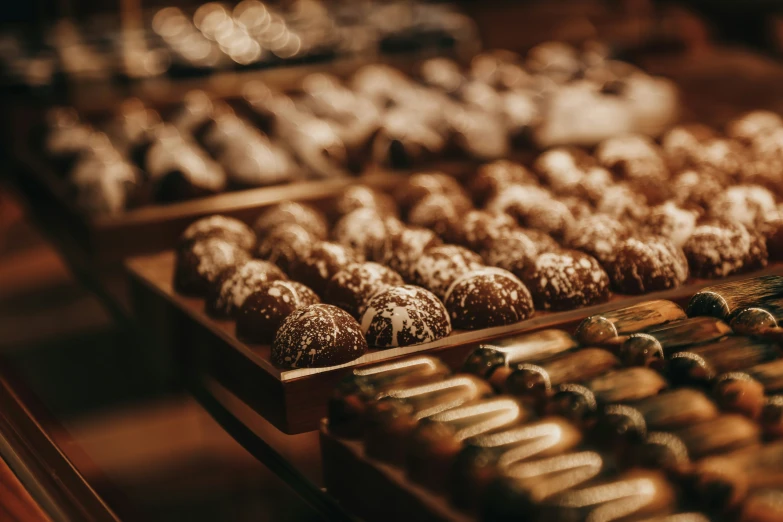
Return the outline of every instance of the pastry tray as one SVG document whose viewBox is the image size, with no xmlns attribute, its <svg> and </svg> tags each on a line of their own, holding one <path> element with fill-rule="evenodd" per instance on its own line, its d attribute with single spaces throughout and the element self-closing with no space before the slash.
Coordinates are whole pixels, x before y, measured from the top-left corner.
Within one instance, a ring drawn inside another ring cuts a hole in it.
<svg viewBox="0 0 783 522">
<path fill-rule="evenodd" d="M 204 299 L 185 296 L 175 292 L 172 284 L 175 264 L 175 252 L 167 251 L 158 254 L 133 258 L 126 262 L 137 318 L 164 349 L 171 350 L 180 361 L 187 361 L 190 370 L 206 372 L 282 431 L 291 434 L 317 430 L 320 419 L 326 415 L 327 400 L 338 381 L 356 367 L 418 353 L 434 354 L 454 368 L 458 368 L 470 351 L 483 342 L 519 333 L 546 328 L 561 328 L 571 331 L 587 316 L 652 299 L 669 299 L 684 305 L 699 288 L 730 279 L 693 281 L 676 289 L 638 296 L 614 295 L 608 303 L 565 312 L 536 312 L 532 318 L 511 325 L 471 331 L 455 330 L 449 336 L 434 342 L 385 350 L 372 349 L 356 360 L 339 366 L 282 370 L 271 363 L 271 346 L 247 344 L 235 337 L 235 321 L 216 319 L 205 313 Z M 736 276 L 740 279 L 766 273 L 783 273 L 783 263 L 755 273 Z"/>
</svg>

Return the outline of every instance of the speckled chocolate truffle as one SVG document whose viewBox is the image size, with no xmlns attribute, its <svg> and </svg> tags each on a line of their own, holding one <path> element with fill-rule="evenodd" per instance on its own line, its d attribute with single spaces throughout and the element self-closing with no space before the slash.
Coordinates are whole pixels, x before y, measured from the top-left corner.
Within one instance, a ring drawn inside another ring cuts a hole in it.
<svg viewBox="0 0 783 522">
<path fill-rule="evenodd" d="M 666 237 L 676 246 L 681 248 L 691 235 L 695 227 L 699 215 L 698 211 L 683 208 L 679 206 L 673 201 L 669 201 L 665 203 L 652 208 L 646 222 L 646 231 L 651 235 Z"/>
<path fill-rule="evenodd" d="M 389 286 L 399 286 L 404 284 L 402 277 L 392 270 L 382 265 L 371 262 L 367 262 L 350 265 L 333 276 L 327 285 L 324 295 L 324 300 L 347 311 L 356 318 L 360 317 L 369 298 Z"/>
<path fill-rule="evenodd" d="M 295 263 L 308 255 L 313 245 L 318 242 L 317 238 L 299 225 L 292 223 L 281 225 L 270 231 L 259 243 L 256 253 L 256 257 L 274 263 L 287 273 Z"/>
<path fill-rule="evenodd" d="M 662 237 L 651 236 L 639 239 L 635 238 L 630 238 L 618 244 L 616 256 L 607 269 L 614 289 L 619 293 L 628 294 L 638 294 L 663 290 L 676 287 L 685 282 L 688 276 L 688 264 L 681 248 L 674 245 L 671 241 Z"/>
<path fill-rule="evenodd" d="M 607 214 L 621 221 L 640 222 L 645 220 L 649 212 L 649 208 L 644 196 L 637 193 L 626 184 L 619 183 L 605 190 L 604 195 L 596 206 L 597 212 Z"/>
<path fill-rule="evenodd" d="M 735 180 L 740 177 L 744 163 L 748 160 L 748 154 L 746 150 L 738 141 L 729 139 L 719 138 L 715 138 L 704 141 L 698 151 L 696 162 L 697 168 L 714 172 Z"/>
<path fill-rule="evenodd" d="M 595 214 L 574 223 L 567 233 L 563 245 L 569 248 L 581 251 L 595 257 L 601 264 L 605 264 L 613 260 L 618 246 L 629 234 L 628 228 L 615 218 L 604 214 Z"/>
<path fill-rule="evenodd" d="M 745 227 L 737 223 L 714 220 L 709 220 L 697 226 L 688 240 L 682 248 L 688 260 L 691 273 L 694 277 L 709 278 L 721 277 L 756 269 L 766 266 L 768 255 L 763 237 L 758 234 L 749 232 Z"/>
<path fill-rule="evenodd" d="M 461 220 L 463 214 L 473 208 L 469 200 L 440 194 L 431 194 L 422 199 L 411 208 L 408 214 L 408 224 L 415 226 L 431 229 L 439 236 L 443 238 L 449 238 Z"/>
<path fill-rule="evenodd" d="M 460 184 L 452 177 L 444 173 L 433 172 L 416 174 L 409 177 L 406 183 L 397 190 L 395 198 L 403 211 L 407 212 L 418 202 L 428 195 L 433 194 L 440 194 L 461 199 L 469 199 Z"/>
<path fill-rule="evenodd" d="M 518 229 L 507 231 L 498 237 L 487 242 L 480 254 L 487 265 L 497 267 L 508 271 L 519 277 L 523 274 L 526 269 L 532 266 L 539 251 L 539 245 L 523 231 Z"/>
<path fill-rule="evenodd" d="M 561 250 L 561 248 L 557 241 L 547 234 L 541 231 L 533 229 L 520 229 L 530 240 L 534 242 L 538 250 L 538 253 L 552 252 Z"/>
<path fill-rule="evenodd" d="M 431 342 L 449 335 L 451 327 L 447 311 L 441 301 L 432 293 L 420 287 L 409 285 L 390 288 L 377 294 L 370 299 L 362 316 L 361 327 L 370 346 L 381 348 L 390 348 Z"/>
<path fill-rule="evenodd" d="M 260 260 L 251 260 L 227 269 L 211 284 L 206 297 L 206 310 L 210 315 L 221 318 L 233 317 L 248 295 L 267 282 L 287 279 L 286 275 L 275 265 L 269 262 Z"/>
<path fill-rule="evenodd" d="M 739 185 L 730 187 L 715 197 L 710 206 L 710 215 L 715 218 L 735 221 L 748 227 L 752 227 L 762 221 L 766 214 L 776 210 L 775 197 L 767 188 L 756 185 Z"/>
<path fill-rule="evenodd" d="M 527 270 L 522 280 L 532 294 L 536 309 L 549 310 L 568 310 L 600 303 L 607 301 L 609 297 L 609 277 L 594 257 L 575 251 L 561 251 L 539 255 L 533 267 Z"/>
<path fill-rule="evenodd" d="M 483 249 L 487 242 L 501 235 L 507 231 L 513 230 L 518 228 L 516 221 L 510 216 L 506 214 L 497 212 L 475 210 L 467 213 L 463 218 L 457 230 L 455 230 L 454 239 L 461 244 L 475 251 L 479 251 Z"/>
<path fill-rule="evenodd" d="M 398 216 L 396 203 L 392 197 L 364 185 L 356 185 L 348 188 L 336 199 L 334 207 L 336 212 L 339 216 L 343 216 L 355 210 L 363 208 L 371 208 L 376 210 L 380 214 L 386 216 Z"/>
<path fill-rule="evenodd" d="M 665 156 L 670 167 L 677 170 L 694 167 L 698 161 L 699 151 L 703 143 L 716 135 L 714 130 L 707 126 L 700 124 L 686 124 L 674 127 L 665 133 L 662 139 L 662 148 Z"/>
<path fill-rule="evenodd" d="M 407 281 L 411 281 L 413 277 L 413 270 L 417 261 L 425 250 L 443 243 L 431 230 L 415 227 L 406 227 L 398 234 L 393 234 L 385 247 L 374 257 L 379 263 L 384 264 L 401 275 Z"/>
<path fill-rule="evenodd" d="M 594 167 L 596 163 L 594 159 L 583 150 L 571 147 L 555 147 L 539 155 L 533 165 L 535 170 L 551 189 L 559 194 L 573 189 L 588 170 Z"/>
<path fill-rule="evenodd" d="M 516 216 L 519 224 L 525 227 L 542 231 L 550 235 L 555 238 L 562 238 L 569 228 L 573 227 L 574 219 L 568 206 L 564 203 L 553 198 L 541 198 L 531 201 L 525 214 Z"/>
<path fill-rule="evenodd" d="M 497 268 L 484 268 L 464 274 L 452 283 L 444 298 L 444 302 L 454 328 L 467 329 L 478 329 L 515 323 L 528 318 L 533 312 L 533 302 L 530 293 L 521 281 L 510 272 Z"/>
<path fill-rule="evenodd" d="M 689 208 L 696 207 L 703 210 L 707 209 L 715 199 L 723 190 L 723 185 L 721 179 L 713 174 L 696 170 L 686 170 L 677 175 L 672 181 L 672 191 L 674 195 L 674 201 L 684 208 Z"/>
<path fill-rule="evenodd" d="M 397 233 L 402 226 L 395 218 L 383 217 L 373 208 L 362 208 L 353 211 L 341 218 L 335 225 L 333 229 L 333 236 L 335 241 L 354 250 L 367 258 L 372 258 L 374 252 L 386 244 L 391 234 Z M 397 224 L 389 224 L 392 219 Z"/>
<path fill-rule="evenodd" d="M 293 265 L 289 273 L 291 278 L 304 284 L 314 290 L 318 295 L 322 295 L 330 279 L 337 273 L 351 264 L 364 261 L 360 255 L 351 249 L 340 244 L 328 242 L 320 242 L 315 244 L 307 256 Z"/>
<path fill-rule="evenodd" d="M 598 203 L 603 197 L 605 193 L 615 182 L 610 172 L 606 169 L 602 167 L 597 166 L 589 168 L 585 171 L 584 175 L 577 180 L 574 185 L 565 186 L 558 190 L 553 191 L 560 196 L 571 196 L 583 199 L 594 205 Z"/>
<path fill-rule="evenodd" d="M 413 283 L 426 288 L 442 299 L 452 282 L 465 273 L 480 268 L 484 266 L 481 258 L 478 254 L 457 245 L 439 245 L 425 250 L 414 266 L 413 273 Z"/>
<path fill-rule="evenodd" d="M 219 238 L 213 237 L 191 243 L 177 251 L 176 265 L 174 277 L 174 286 L 177 291 L 188 295 L 202 296 L 206 294 L 210 286 L 224 270 L 247 261 L 250 257 L 249 252 L 233 243 Z"/>
<path fill-rule="evenodd" d="M 320 299 L 311 289 L 295 281 L 277 280 L 263 284 L 246 298 L 236 314 L 236 333 L 239 338 L 249 343 L 269 344 L 273 342 L 278 329 L 283 322 L 293 311 L 306 306 L 319 303 Z"/>
<path fill-rule="evenodd" d="M 506 160 L 498 160 L 481 166 L 469 184 L 469 192 L 478 205 L 483 205 L 490 199 L 506 188 L 512 185 L 538 185 L 538 180 L 530 171 L 520 164 Z"/>
<path fill-rule="evenodd" d="M 601 165 L 611 170 L 620 178 L 629 178 L 633 177 L 632 165 L 636 165 L 637 174 L 640 169 L 652 170 L 664 167 L 661 151 L 650 138 L 639 135 L 627 135 L 608 139 L 597 146 L 595 153 L 595 157 Z"/>
<path fill-rule="evenodd" d="M 256 243 L 256 237 L 252 229 L 242 222 L 236 219 L 220 215 L 214 215 L 197 220 L 191 224 L 183 233 L 180 238 L 180 246 L 184 246 L 203 239 L 215 237 L 235 244 L 241 248 L 248 251 L 252 251 Z"/>
<path fill-rule="evenodd" d="M 367 352 L 367 344 L 357 321 L 342 309 L 331 305 L 321 304 L 313 304 L 296 310 L 288 316 L 278 330 L 272 345 L 271 353 L 272 363 L 283 368 L 311 368 L 332 366 L 347 363 L 360 357 Z"/>
<path fill-rule="evenodd" d="M 262 239 L 267 235 L 275 228 L 283 224 L 292 223 L 299 225 L 319 239 L 326 239 L 328 232 L 327 222 L 323 214 L 314 208 L 306 204 L 288 201 L 281 203 L 264 211 L 256 220 L 253 227 L 258 237 Z"/>
</svg>

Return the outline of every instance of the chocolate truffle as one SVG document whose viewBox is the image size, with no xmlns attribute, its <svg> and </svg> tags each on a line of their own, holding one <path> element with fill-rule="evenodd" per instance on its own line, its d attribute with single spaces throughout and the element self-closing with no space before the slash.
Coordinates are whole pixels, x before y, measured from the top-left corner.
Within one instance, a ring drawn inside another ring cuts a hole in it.
<svg viewBox="0 0 783 522">
<path fill-rule="evenodd" d="M 725 277 L 730 275 L 764 267 L 767 263 L 767 251 L 763 237 L 755 233 L 750 232 L 740 224 L 732 222 L 715 220 L 709 220 L 697 226 L 688 240 L 683 247 L 692 275 L 696 277 L 706 278 Z"/>
<path fill-rule="evenodd" d="M 694 230 L 699 213 L 693 210 L 684 209 L 671 200 L 665 203 L 652 208 L 646 222 L 646 229 L 649 234 L 668 238 L 674 245 L 681 248 L 688 239 Z"/>
<path fill-rule="evenodd" d="M 328 237 L 327 232 L 327 223 L 324 216 L 321 212 L 310 206 L 302 203 L 289 201 L 278 204 L 266 210 L 258 217 L 253 226 L 258 238 L 263 239 L 273 229 L 283 224 L 293 223 L 299 225 L 318 239 L 325 239 Z"/>
<path fill-rule="evenodd" d="M 388 111 L 383 117 L 382 125 L 372 144 L 372 157 L 375 162 L 392 169 L 410 169 L 425 164 L 439 156 L 446 146 L 446 138 L 428 122 L 422 120 L 421 114 L 410 108 L 398 108 Z"/>
<path fill-rule="evenodd" d="M 486 211 L 475 210 L 467 212 L 455 233 L 455 238 L 460 243 L 475 251 L 481 251 L 488 242 L 508 231 L 517 229 L 518 225 L 512 217 L 506 214 L 492 211 Z"/>
<path fill-rule="evenodd" d="M 511 185 L 489 201 L 486 207 L 488 211 L 508 214 L 520 223 L 524 221 L 538 201 L 544 200 L 551 201 L 551 195 L 549 191 L 543 188 L 536 186 Z"/>
<path fill-rule="evenodd" d="M 530 240 L 534 242 L 539 253 L 559 251 L 561 248 L 557 241 L 547 234 L 541 231 L 533 229 L 520 229 Z"/>
<path fill-rule="evenodd" d="M 611 216 L 622 221 L 639 222 L 645 219 L 649 212 L 649 208 L 643 195 L 637 193 L 625 184 L 616 184 L 606 190 L 602 198 L 596 206 L 597 211 Z"/>
<path fill-rule="evenodd" d="M 762 110 L 756 110 L 744 114 L 728 123 L 726 127 L 726 134 L 730 137 L 746 143 L 751 143 L 761 136 L 775 130 L 780 129 L 783 125 L 783 118 L 774 112 Z"/>
<path fill-rule="evenodd" d="M 214 237 L 190 243 L 177 251 L 176 265 L 174 277 L 174 286 L 176 290 L 182 293 L 198 296 L 205 295 L 211 283 L 213 283 L 223 271 L 248 260 L 250 256 L 246 250 L 231 242 Z"/>
<path fill-rule="evenodd" d="M 617 292 L 625 294 L 638 294 L 663 290 L 676 287 L 685 282 L 688 276 L 688 263 L 680 247 L 675 246 L 672 242 L 662 237 L 651 236 L 640 239 L 630 238 L 618 244 L 615 258 L 609 263 L 608 272 L 614 288 Z"/>
<path fill-rule="evenodd" d="M 709 208 L 712 202 L 723 190 L 723 185 L 721 180 L 713 174 L 696 170 L 686 170 L 677 175 L 672 181 L 672 191 L 674 195 L 674 201 L 684 208 L 689 208 L 696 207 L 703 210 Z"/>
<path fill-rule="evenodd" d="M 533 311 L 533 302 L 529 292 L 519 279 L 510 272 L 497 268 L 484 268 L 466 273 L 454 281 L 446 293 L 444 302 L 454 328 L 477 329 L 514 323 L 529 318 Z"/>
<path fill-rule="evenodd" d="M 275 263 L 287 274 L 294 264 L 308 255 L 313 244 L 318 242 L 317 238 L 299 225 L 292 223 L 285 223 L 271 230 L 259 243 L 256 253 L 256 257 Z"/>
<path fill-rule="evenodd" d="M 371 258 L 375 253 L 387 243 L 390 235 L 396 233 L 401 226 L 398 221 L 396 225 L 392 224 L 390 229 L 390 219 L 396 222 L 396 218 L 384 218 L 374 208 L 362 208 L 353 211 L 342 217 L 334 226 L 333 235 L 335 241 L 354 250 L 367 258 Z"/>
<path fill-rule="evenodd" d="M 696 162 L 697 168 L 714 172 L 732 179 L 738 179 L 741 174 L 744 163 L 748 160 L 748 154 L 746 150 L 738 141 L 721 138 L 715 138 L 704 141 L 698 151 Z"/>
<path fill-rule="evenodd" d="M 568 310 L 600 303 L 609 300 L 609 277 L 593 257 L 576 251 L 561 251 L 539 255 L 534 265 L 526 271 L 522 280 L 532 294 L 536 309 L 551 310 Z"/>
<path fill-rule="evenodd" d="M 586 253 L 596 258 L 600 263 L 605 264 L 613 260 L 618 246 L 629 234 L 628 228 L 618 220 L 608 215 L 602 214 L 595 214 L 574 223 L 567 233 L 564 242 L 564 246 Z"/>
<path fill-rule="evenodd" d="M 477 204 L 482 205 L 509 186 L 514 185 L 538 185 L 538 180 L 530 171 L 520 164 L 507 160 L 497 160 L 481 166 L 469 184 L 469 192 Z"/>
<path fill-rule="evenodd" d="M 533 264 L 539 252 L 538 244 L 523 231 L 518 229 L 504 232 L 503 234 L 487 242 L 480 254 L 487 265 L 497 267 L 508 271 L 519 277 L 529 267 Z"/>
<path fill-rule="evenodd" d="M 656 145 L 651 139 L 640 135 L 625 135 L 603 141 L 596 149 L 595 156 L 600 164 L 614 172 L 620 178 L 631 178 L 630 164 L 637 164 L 637 170 L 640 164 L 648 165 L 649 170 L 655 167 L 663 168 L 664 164 L 661 153 Z"/>
<path fill-rule="evenodd" d="M 575 186 L 587 171 L 595 166 L 595 160 L 584 151 L 580 149 L 569 147 L 555 147 L 539 155 L 533 166 L 540 176 L 554 191 L 559 193 L 570 190 Z"/>
<path fill-rule="evenodd" d="M 289 273 L 292 279 L 299 281 L 312 289 L 319 295 L 323 295 L 327 284 L 334 275 L 351 264 L 361 262 L 361 256 L 351 249 L 335 243 L 327 242 L 319 242 L 313 246 L 308 255 L 294 264 Z"/>
<path fill-rule="evenodd" d="M 386 265 L 399 274 L 407 281 L 411 281 L 413 277 L 413 270 L 419 258 L 426 249 L 443 243 L 432 231 L 415 227 L 406 227 L 400 233 L 392 235 L 386 245 L 373 257 L 379 262 Z"/>
<path fill-rule="evenodd" d="M 392 270 L 382 265 L 371 262 L 364 262 L 350 265 L 333 276 L 327 285 L 324 294 L 324 300 L 347 311 L 356 318 L 360 318 L 366 303 L 372 296 L 389 286 L 399 286 L 404 284 L 402 277 Z"/>
<path fill-rule="evenodd" d="M 443 304 L 434 294 L 418 286 L 406 285 L 404 286 L 392 287 L 373 296 L 368 302 L 361 321 L 361 328 L 370 346 L 381 348 L 388 348 L 426 343 L 445 337 L 451 332 L 451 326 L 447 312 Z"/>
<path fill-rule="evenodd" d="M 426 288 L 442 299 L 452 282 L 465 273 L 480 268 L 484 266 L 481 257 L 477 254 L 457 245 L 440 245 L 426 249 L 413 267 L 413 283 Z"/>
<path fill-rule="evenodd" d="M 367 344 L 357 321 L 342 309 L 331 305 L 321 304 L 313 304 L 296 310 L 288 316 L 278 330 L 272 345 L 271 353 L 272 363 L 283 368 L 310 368 L 331 366 L 343 364 L 361 357 L 367 350 Z"/>
<path fill-rule="evenodd" d="M 430 172 L 411 175 L 408 179 L 395 193 L 395 198 L 403 211 L 407 213 L 414 205 L 430 194 L 442 194 L 448 197 L 453 197 L 459 200 L 470 200 L 461 186 L 453 177 L 443 173 L 437 172 Z"/>
<path fill-rule="evenodd" d="M 397 207 L 395 201 L 389 195 L 384 194 L 364 185 L 356 185 L 346 189 L 335 201 L 335 210 L 338 215 L 342 216 L 346 215 L 355 210 L 363 208 L 371 208 L 376 210 L 380 215 L 397 216 Z"/>
<path fill-rule="evenodd" d="M 564 203 L 553 198 L 542 198 L 531 201 L 525 214 L 517 216 L 518 221 L 522 226 L 542 231 L 550 235 L 555 238 L 562 238 L 569 228 L 573 227 L 574 219 L 568 206 Z"/>
<path fill-rule="evenodd" d="M 715 197 L 710 206 L 710 216 L 720 219 L 725 219 L 739 223 L 747 227 L 752 227 L 761 222 L 766 214 L 776 210 L 775 197 L 767 188 L 756 185 L 739 185 L 730 187 Z"/>
<path fill-rule="evenodd" d="M 230 242 L 247 251 L 252 251 L 256 243 L 256 237 L 252 229 L 242 222 L 236 219 L 220 215 L 215 215 L 203 218 L 192 223 L 182 234 L 180 238 L 180 245 L 186 245 L 204 239 L 214 237 Z"/>
<path fill-rule="evenodd" d="M 209 314 L 218 317 L 224 318 L 233 316 L 241 306 L 248 295 L 267 282 L 282 279 L 287 279 L 286 275 L 275 265 L 269 262 L 260 260 L 252 260 L 229 268 L 222 272 L 208 290 L 206 298 L 206 309 Z"/>
<path fill-rule="evenodd" d="M 248 295 L 236 315 L 236 333 L 239 338 L 249 343 L 271 344 L 281 324 L 291 313 L 300 308 L 319 303 L 320 299 L 312 290 L 298 282 L 282 280 L 276 280 L 264 284 Z"/>
<path fill-rule="evenodd" d="M 679 170 L 685 168 L 693 168 L 697 163 L 702 143 L 716 136 L 714 129 L 701 124 L 686 124 L 674 127 L 665 133 L 662 139 L 662 149 L 669 165 L 672 169 Z"/>
<path fill-rule="evenodd" d="M 422 199 L 411 208 L 408 214 L 408 223 L 414 226 L 431 229 L 440 237 L 450 239 L 464 214 L 473 207 L 468 199 L 463 200 L 443 194 L 431 194 Z"/>
</svg>

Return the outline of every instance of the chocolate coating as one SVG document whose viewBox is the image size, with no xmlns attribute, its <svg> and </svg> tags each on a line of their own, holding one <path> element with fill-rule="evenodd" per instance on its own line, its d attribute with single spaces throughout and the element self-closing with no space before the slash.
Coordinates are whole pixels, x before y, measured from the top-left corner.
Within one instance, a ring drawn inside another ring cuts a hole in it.
<svg viewBox="0 0 783 522">
<path fill-rule="evenodd" d="M 450 239 L 454 234 L 454 230 L 458 228 L 463 215 L 473 207 L 469 200 L 443 194 L 430 194 L 419 201 L 411 208 L 408 214 L 408 224 L 415 226 L 431 229 L 439 236 L 445 239 Z"/>
<path fill-rule="evenodd" d="M 306 306 L 319 303 L 320 299 L 311 289 L 295 281 L 275 280 L 264 284 L 248 295 L 236 315 L 236 331 L 238 338 L 251 343 L 271 344 L 281 324 L 293 311 Z"/>
<path fill-rule="evenodd" d="M 666 238 L 652 236 L 644 238 L 630 238 L 623 241 L 617 246 L 617 253 L 614 259 L 609 263 L 608 272 L 614 289 L 620 293 L 631 294 L 637 294 L 663 290 L 676 287 L 685 282 L 688 276 L 688 264 L 682 249 L 676 246 Z"/>
<path fill-rule="evenodd" d="M 682 208 L 672 201 L 670 201 L 652 208 L 650 213 L 646 221 L 646 229 L 650 234 L 668 238 L 675 246 L 680 247 L 685 244 L 690 237 L 695 227 L 698 216 L 698 212 Z"/>
<path fill-rule="evenodd" d="M 691 272 L 694 276 L 705 278 L 723 277 L 733 274 L 764 267 L 767 263 L 767 251 L 763 238 L 759 235 L 748 231 L 745 227 L 736 223 L 711 220 L 698 225 L 689 239 L 683 246 L 683 250 L 688 260 Z"/>
<path fill-rule="evenodd" d="M 362 317 L 361 328 L 370 346 L 381 348 L 390 348 L 431 342 L 446 336 L 452 331 L 448 314 L 444 306 L 434 294 L 422 288 L 410 285 L 390 288 L 373 296 L 369 301 Z"/>
<path fill-rule="evenodd" d="M 405 284 L 402 277 L 391 269 L 376 263 L 367 262 L 350 265 L 333 276 L 327 285 L 324 294 L 324 300 L 347 311 L 358 319 L 363 311 L 366 303 L 372 296 L 389 286 L 397 286 Z"/>
<path fill-rule="evenodd" d="M 687 124 L 676 126 L 666 132 L 662 138 L 662 148 L 668 163 L 672 169 L 692 168 L 697 163 L 702 143 L 715 136 L 715 131 L 709 127 L 701 124 Z"/>
<path fill-rule="evenodd" d="M 330 279 L 337 273 L 351 264 L 362 261 L 361 256 L 352 250 L 339 244 L 328 242 L 320 242 L 313 246 L 310 252 L 306 257 L 294 264 L 289 273 L 292 279 L 299 281 L 314 290 L 317 294 L 322 295 Z"/>
<path fill-rule="evenodd" d="M 224 270 L 208 290 L 206 301 L 206 309 L 209 314 L 218 317 L 232 317 L 242 305 L 247 296 L 267 282 L 283 279 L 287 279 L 286 275 L 275 265 L 266 261 L 256 260 L 251 260 Z"/>
<path fill-rule="evenodd" d="M 258 217 L 253 226 L 258 237 L 262 239 L 267 235 L 275 228 L 283 224 L 292 223 L 299 225 L 319 239 L 326 239 L 328 235 L 327 232 L 327 223 L 324 216 L 321 212 L 310 206 L 302 203 L 289 201 L 278 204 L 266 210 Z"/>
<path fill-rule="evenodd" d="M 716 218 L 734 221 L 747 227 L 752 227 L 762 222 L 765 215 L 776 210 L 775 197 L 772 192 L 765 188 L 757 185 L 737 185 L 728 188 L 716 196 L 710 205 L 710 214 Z"/>
<path fill-rule="evenodd" d="M 506 231 L 498 237 L 487 241 L 481 255 L 485 263 L 490 266 L 494 266 L 508 271 L 519 277 L 533 264 L 539 252 L 539 245 L 529 237 L 527 233 L 519 229 Z"/>
<path fill-rule="evenodd" d="M 609 277 L 594 258 L 578 251 L 561 251 L 539 255 L 534 265 L 526 271 L 522 280 L 530 291 L 537 309 L 567 310 L 604 302 L 609 299 Z"/>
<path fill-rule="evenodd" d="M 394 218 L 384 218 L 373 208 L 362 208 L 353 211 L 342 217 L 335 225 L 333 231 L 333 236 L 336 242 L 352 249 L 367 258 L 372 258 L 376 252 L 389 242 L 390 235 L 396 233 L 401 224 Z"/>
<path fill-rule="evenodd" d="M 459 199 L 470 200 L 461 185 L 452 177 L 446 174 L 437 172 L 415 174 L 409 177 L 406 183 L 397 190 L 395 194 L 395 198 L 402 209 L 406 212 L 410 210 L 414 205 L 430 194 L 441 194 Z"/>
<path fill-rule="evenodd" d="M 285 368 L 308 368 L 332 366 L 347 363 L 363 355 L 367 350 L 367 343 L 356 320 L 343 310 L 332 305 L 314 304 L 296 310 L 287 317 L 277 332 L 271 351 L 272 362 L 276 365 Z"/>
<path fill-rule="evenodd" d="M 672 188 L 674 196 L 674 201 L 684 208 L 691 208 L 695 207 L 699 209 L 706 210 L 714 199 L 723 191 L 723 185 L 720 179 L 708 173 L 696 170 L 689 170 L 679 173 L 672 181 Z"/>
<path fill-rule="evenodd" d="M 507 232 L 518 228 L 518 226 L 513 218 L 506 214 L 487 211 L 474 210 L 467 213 L 463 218 L 458 230 L 454 232 L 459 243 L 475 251 L 479 251 L 485 247 L 488 243 Z"/>
<path fill-rule="evenodd" d="M 318 241 L 316 237 L 296 223 L 289 223 L 280 225 L 269 232 L 259 243 L 255 256 L 276 264 L 285 272 L 289 272 L 292 266 L 309 255 L 312 245 Z"/>
<path fill-rule="evenodd" d="M 439 245 L 443 242 L 431 231 L 426 229 L 414 227 L 406 227 L 398 234 L 393 234 L 381 251 L 376 253 L 374 258 L 398 273 L 407 281 L 412 281 L 414 277 L 413 271 L 418 260 L 426 249 Z"/>
<path fill-rule="evenodd" d="M 388 195 L 366 186 L 362 185 L 355 185 L 346 189 L 335 201 L 335 210 L 340 216 L 344 216 L 355 210 L 363 208 L 371 208 L 376 210 L 380 215 L 389 216 L 398 216 L 397 207 L 395 201 Z"/>
<path fill-rule="evenodd" d="M 520 164 L 507 160 L 498 160 L 481 166 L 469 184 L 469 192 L 478 205 L 482 205 L 509 186 L 514 185 L 538 185 L 538 180 L 530 171 Z"/>
<path fill-rule="evenodd" d="M 497 268 L 483 268 L 466 273 L 454 281 L 444 296 L 444 303 L 455 328 L 476 329 L 511 324 L 529 318 L 533 311 L 533 301 L 529 292 L 519 279 L 510 272 Z"/>
<path fill-rule="evenodd" d="M 242 222 L 236 219 L 220 215 L 214 215 L 208 217 L 202 218 L 194 222 L 184 231 L 180 237 L 180 246 L 184 246 L 200 240 L 215 237 L 237 245 L 239 247 L 248 251 L 252 251 L 256 243 L 256 237 L 252 229 Z"/>
<path fill-rule="evenodd" d="M 482 258 L 475 253 L 457 245 L 439 245 L 426 249 L 419 258 L 413 269 L 413 283 L 429 290 L 442 299 L 454 280 L 466 273 L 483 267 Z"/>
<path fill-rule="evenodd" d="M 613 260 L 622 241 L 629 236 L 629 228 L 613 217 L 602 214 L 595 214 L 575 222 L 565 235 L 564 246 L 581 251 L 594 257 L 601 263 L 605 265 Z"/>
<path fill-rule="evenodd" d="M 210 286 L 224 270 L 245 262 L 250 257 L 247 251 L 233 243 L 215 237 L 211 237 L 200 241 L 196 241 L 178 250 L 174 278 L 174 287 L 179 292 L 191 295 L 202 296 L 206 294 Z"/>
</svg>

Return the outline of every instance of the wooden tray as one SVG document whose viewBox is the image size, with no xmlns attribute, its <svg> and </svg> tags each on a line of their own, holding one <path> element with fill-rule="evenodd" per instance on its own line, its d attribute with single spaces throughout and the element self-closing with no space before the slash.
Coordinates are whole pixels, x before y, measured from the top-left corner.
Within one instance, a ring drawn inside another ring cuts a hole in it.
<svg viewBox="0 0 783 522">
<path fill-rule="evenodd" d="M 197 365 L 189 369 L 208 373 L 282 431 L 291 434 L 318 429 L 319 420 L 325 416 L 328 397 L 339 380 L 355 367 L 424 352 L 437 355 L 454 368 L 459 368 L 470 351 L 483 342 L 523 332 L 555 327 L 571 330 L 582 320 L 589 315 L 656 298 L 669 299 L 684 305 L 698 289 L 724 280 L 698 280 L 673 290 L 638 296 L 615 295 L 608 303 L 566 312 L 537 312 L 532 318 L 510 325 L 472 331 L 456 330 L 447 337 L 431 343 L 383 350 L 373 349 L 363 356 L 349 363 L 333 367 L 281 370 L 271 363 L 270 345 L 249 345 L 236 338 L 234 321 L 214 319 L 205 312 L 203 299 L 184 296 L 174 291 L 172 283 L 175 263 L 175 252 L 169 251 L 158 254 L 134 258 L 127 261 L 137 318 L 164 350 L 171 351 L 177 359 Z M 739 275 L 734 280 L 768 273 L 783 273 L 783 263 L 752 274 Z"/>
</svg>

